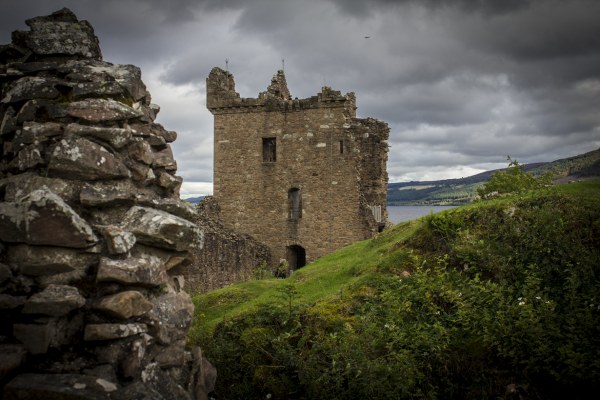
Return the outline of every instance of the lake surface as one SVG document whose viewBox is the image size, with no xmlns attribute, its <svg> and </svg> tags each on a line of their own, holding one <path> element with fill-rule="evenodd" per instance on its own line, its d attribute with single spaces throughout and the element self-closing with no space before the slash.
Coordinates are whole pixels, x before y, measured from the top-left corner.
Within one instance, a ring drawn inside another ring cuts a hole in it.
<svg viewBox="0 0 600 400">
<path fill-rule="evenodd" d="M 389 221 L 395 224 L 401 222 L 412 220 L 432 213 L 436 213 L 448 209 L 454 208 L 457 206 L 387 206 L 388 216 Z"/>
</svg>

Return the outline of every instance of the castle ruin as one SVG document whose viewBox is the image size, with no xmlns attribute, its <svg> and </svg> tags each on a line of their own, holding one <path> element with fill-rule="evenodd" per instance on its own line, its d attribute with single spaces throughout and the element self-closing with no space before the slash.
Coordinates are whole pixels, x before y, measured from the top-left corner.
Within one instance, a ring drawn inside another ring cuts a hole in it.
<svg viewBox="0 0 600 400">
<path fill-rule="evenodd" d="M 357 241 L 367 239 L 383 229 L 387 220 L 386 202 L 387 180 L 386 167 L 389 129 L 386 123 L 371 118 L 357 119 L 354 93 L 343 94 L 324 86 L 320 94 L 304 99 L 291 99 L 283 70 L 278 71 L 266 91 L 259 94 L 258 98 L 242 98 L 235 90 L 233 74 L 214 67 L 207 78 L 207 107 L 214 116 L 214 196 L 220 206 L 225 227 L 254 237 L 269 247 L 275 261 L 286 259 L 291 269 L 295 269 L 337 249 Z"/>
</svg>

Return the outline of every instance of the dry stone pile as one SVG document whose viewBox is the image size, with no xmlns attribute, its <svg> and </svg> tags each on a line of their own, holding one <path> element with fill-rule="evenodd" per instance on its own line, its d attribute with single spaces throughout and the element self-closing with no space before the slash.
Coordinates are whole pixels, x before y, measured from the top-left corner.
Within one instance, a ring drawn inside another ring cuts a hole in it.
<svg viewBox="0 0 600 400">
<path fill-rule="evenodd" d="M 193 223 L 195 211 L 179 200 L 180 177 L 175 175 L 177 167 L 170 146 L 177 136 L 153 121 L 160 108 L 152 103 L 137 66 L 116 65 L 103 61 L 97 37 L 89 23 L 79 20 L 66 8 L 53 14 L 25 21 L 31 30 L 13 32 L 12 43 L 0 47 L 0 295 L 0 397 L 7 399 L 202 399 L 213 388 L 215 372 L 197 349 L 186 349 L 186 336 L 195 310 L 188 294 L 182 290 L 182 278 L 172 275 L 189 261 L 189 251 L 202 248 L 202 231 Z"/>
</svg>

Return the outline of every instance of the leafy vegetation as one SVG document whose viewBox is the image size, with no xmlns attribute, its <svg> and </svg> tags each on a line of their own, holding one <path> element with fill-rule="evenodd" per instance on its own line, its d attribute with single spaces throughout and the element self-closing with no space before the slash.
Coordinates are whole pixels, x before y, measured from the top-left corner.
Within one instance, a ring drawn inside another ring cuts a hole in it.
<svg viewBox="0 0 600 400">
<path fill-rule="evenodd" d="M 288 278 L 251 281 L 194 297 L 197 316 L 189 341 L 201 345 L 219 371 L 215 396 L 221 399 L 255 398 L 296 399 L 469 399 L 502 398 L 541 399 L 583 398 L 600 387 L 600 181 L 594 180 L 484 201 L 395 226 L 369 241 L 359 242 L 306 266 Z"/>
<path fill-rule="evenodd" d="M 552 176 L 549 172 L 537 177 L 530 173 L 526 172 L 523 167 L 519 164 L 517 160 L 513 160 L 508 156 L 509 165 L 507 169 L 495 172 L 486 183 L 477 189 L 478 195 L 482 198 L 490 197 L 494 195 L 513 194 L 523 193 L 535 189 L 539 189 L 548 186 L 552 184 Z"/>
</svg>

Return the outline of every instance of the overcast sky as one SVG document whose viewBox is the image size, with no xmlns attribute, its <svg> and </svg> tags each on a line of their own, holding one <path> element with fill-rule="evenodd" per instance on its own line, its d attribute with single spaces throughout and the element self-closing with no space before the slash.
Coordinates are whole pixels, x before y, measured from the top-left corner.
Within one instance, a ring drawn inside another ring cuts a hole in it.
<svg viewBox="0 0 600 400">
<path fill-rule="evenodd" d="M 66 6 L 94 26 L 106 61 L 140 66 L 144 81 L 161 109 L 157 122 L 179 133 L 173 146 L 179 173 L 184 179 L 183 195 L 212 193 L 212 116 L 205 108 L 205 79 L 213 66 L 224 67 L 227 58 L 241 97 L 256 97 L 266 86 L 285 58 L 285 72 L 291 95 L 302 99 L 316 94 L 324 84 L 340 91 L 356 93 L 359 117 L 374 117 L 387 122 L 391 127 L 388 169 L 390 182 L 455 178 L 506 166 L 507 154 L 523 163 L 557 160 L 600 148 L 600 1 L 594 0 L 169 0 L 0 0 L 0 44 L 9 43 L 12 30 L 27 30 L 24 19 L 47 14 Z"/>
</svg>

